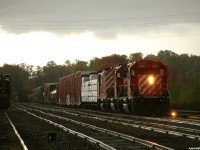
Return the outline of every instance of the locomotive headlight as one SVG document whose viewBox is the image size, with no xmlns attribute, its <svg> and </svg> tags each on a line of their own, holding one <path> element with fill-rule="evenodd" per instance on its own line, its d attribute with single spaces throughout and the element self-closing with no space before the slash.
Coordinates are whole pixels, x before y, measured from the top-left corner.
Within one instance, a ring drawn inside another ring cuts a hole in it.
<svg viewBox="0 0 200 150">
<path fill-rule="evenodd" d="M 177 116 L 176 112 L 171 112 L 171 117 L 174 118 Z"/>
<path fill-rule="evenodd" d="M 155 80 L 154 76 L 150 75 L 148 78 L 148 83 L 151 85 L 153 85 L 155 81 Z"/>
</svg>

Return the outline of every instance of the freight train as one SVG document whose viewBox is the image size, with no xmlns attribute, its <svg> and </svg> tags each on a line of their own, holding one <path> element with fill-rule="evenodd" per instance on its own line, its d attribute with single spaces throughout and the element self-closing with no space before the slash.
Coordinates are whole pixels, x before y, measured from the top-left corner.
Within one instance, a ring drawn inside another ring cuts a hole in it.
<svg viewBox="0 0 200 150">
<path fill-rule="evenodd" d="M 0 107 L 1 111 L 3 109 L 8 109 L 10 105 L 11 93 L 11 76 L 8 74 L 3 74 L 5 75 L 0 75 Z"/>
<path fill-rule="evenodd" d="M 43 88 L 34 89 L 33 96 L 35 101 L 54 102 L 60 105 L 68 106 L 73 107 L 87 107 L 98 108 L 104 111 L 123 112 L 135 114 L 140 115 L 166 115 L 169 110 L 170 100 L 170 93 L 168 87 L 168 70 L 166 65 L 161 62 L 157 61 L 149 60 L 141 60 L 132 63 L 126 64 L 121 64 L 117 66 L 109 68 L 99 72 L 93 71 L 80 71 L 63 77 L 59 79 L 58 83 L 55 84 L 44 84 Z M 49 87 L 53 85 L 54 89 Z M 36 97 L 40 95 L 40 99 Z M 43 93 L 43 94 L 39 94 L 37 93 Z M 42 99 L 41 95 L 43 95 Z M 50 89 L 52 90 L 45 90 Z"/>
</svg>

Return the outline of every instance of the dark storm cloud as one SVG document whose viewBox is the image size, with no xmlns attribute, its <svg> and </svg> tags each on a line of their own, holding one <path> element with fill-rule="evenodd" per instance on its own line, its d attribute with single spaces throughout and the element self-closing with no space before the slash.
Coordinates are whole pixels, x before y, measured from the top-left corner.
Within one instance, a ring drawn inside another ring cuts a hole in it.
<svg viewBox="0 0 200 150">
<path fill-rule="evenodd" d="M 162 0 L 0 0 L 0 27 L 10 32 L 19 33 L 34 31 L 48 31 L 61 34 L 72 33 L 70 32 L 77 33 L 84 31 L 93 31 L 96 35 L 104 37 L 114 36 L 118 33 L 135 33 L 156 28 L 163 25 L 180 24 L 188 23 L 195 24 L 199 24 L 200 12 L 199 8 L 200 4 L 200 0 L 170 0 L 166 1 Z"/>
</svg>

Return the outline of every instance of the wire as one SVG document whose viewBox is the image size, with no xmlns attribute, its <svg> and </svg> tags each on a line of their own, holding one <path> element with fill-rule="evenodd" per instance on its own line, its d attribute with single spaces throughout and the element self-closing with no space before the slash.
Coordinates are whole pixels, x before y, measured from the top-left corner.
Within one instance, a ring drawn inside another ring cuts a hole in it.
<svg viewBox="0 0 200 150">
<path fill-rule="evenodd" d="M 187 15 L 200 14 L 200 11 L 197 11 L 193 12 L 181 13 L 173 14 L 165 15 L 161 15 L 150 17 L 152 16 L 142 17 L 126 18 L 116 18 L 112 19 L 114 18 L 104 19 L 90 19 L 86 20 L 88 19 L 80 20 L 33 20 L 35 21 L 29 20 L 14 20 L 0 19 L 0 21 L 13 22 L 92 22 L 107 21 L 123 21 L 128 20 L 143 19 L 159 18 L 164 17 L 168 17 L 183 16 Z"/>
<path fill-rule="evenodd" d="M 98 25 L 99 24 L 95 25 L 4 25 L 0 27 L 1 28 L 8 28 L 25 29 L 36 28 L 55 29 L 65 29 L 63 30 L 72 29 L 83 29 L 100 28 L 121 28 L 126 27 L 130 28 L 135 27 L 139 28 L 144 27 L 158 26 L 163 25 L 177 23 L 175 22 L 147 22 L 145 23 L 139 23 L 131 24 L 133 23 L 123 24 L 118 24 Z M 199 23 L 200 21 L 200 20 L 191 20 L 193 21 L 188 20 L 187 23 Z M 186 21 L 182 20 L 180 20 L 184 22 Z"/>
</svg>

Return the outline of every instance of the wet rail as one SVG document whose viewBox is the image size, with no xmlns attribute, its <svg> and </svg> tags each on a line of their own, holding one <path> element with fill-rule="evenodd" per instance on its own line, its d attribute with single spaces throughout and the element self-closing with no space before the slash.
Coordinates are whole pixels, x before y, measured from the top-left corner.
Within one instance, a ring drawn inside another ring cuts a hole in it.
<svg viewBox="0 0 200 150">
<path fill-rule="evenodd" d="M 171 149 L 171 148 L 146 140 L 144 140 L 120 133 L 116 132 L 110 130 L 97 127 L 93 125 L 88 124 L 70 119 L 69 119 L 56 115 L 46 112 L 44 112 L 35 108 L 29 108 L 24 106 L 20 106 L 21 108 L 27 111 L 33 111 L 41 114 L 47 116 L 47 115 L 51 117 L 73 123 L 74 124 L 77 126 L 75 130 L 79 130 L 81 129 L 80 133 L 84 132 L 86 134 L 91 136 L 96 139 L 100 139 L 103 143 L 107 143 L 117 149 L 153 149 L 151 148 L 158 149 Z"/>
<path fill-rule="evenodd" d="M 6 112 L 4 111 L 5 114 L 9 122 L 12 127 L 13 130 L 15 134 L 18 138 L 23 148 L 23 150 L 28 150 L 28 149 L 23 140 L 19 134 L 17 130 L 11 120 Z"/>
<path fill-rule="evenodd" d="M 200 131 L 199 129 L 193 129 L 185 127 L 176 126 L 172 125 L 167 125 L 159 123 L 147 122 L 145 120 L 141 121 L 135 121 L 128 119 L 123 119 L 114 117 L 98 115 L 96 114 L 86 113 L 81 111 L 69 110 L 63 110 L 61 109 L 63 113 L 68 113 L 72 115 L 77 115 L 88 118 L 89 117 L 93 119 L 110 122 L 110 123 L 114 123 L 121 124 L 127 126 L 131 126 L 137 128 L 143 129 L 166 134 L 170 134 L 175 136 L 179 136 L 179 137 L 183 136 L 188 138 L 200 140 L 200 135 L 199 137 Z M 169 119 L 168 122 L 170 121 L 171 122 L 182 123 L 186 124 L 186 123 L 199 126 L 200 124 L 196 123 L 183 121 L 173 120 L 173 121 Z M 59 111 L 60 107 L 59 109 L 54 108 L 50 108 L 39 106 L 30 105 L 37 108 L 44 109 L 46 110 L 51 109 L 51 111 Z M 154 119 L 163 121 L 163 118 L 151 118 L 151 119 L 155 120 Z M 149 117 L 148 119 L 150 119 Z M 165 120 L 166 122 L 166 119 Z"/>
<path fill-rule="evenodd" d="M 120 114 L 116 114 L 103 112 L 80 109 L 76 109 L 66 108 L 56 106 L 39 104 L 30 104 L 31 107 L 41 109 L 39 110 L 55 113 L 64 114 L 73 116 L 77 118 L 86 118 L 81 120 L 98 120 L 93 122 L 104 122 L 107 124 L 111 124 L 114 126 L 111 129 L 115 128 L 116 126 L 120 127 L 125 126 L 122 128 L 128 128 L 132 130 L 130 127 L 134 128 L 130 135 L 138 137 L 142 137 L 142 139 L 150 139 L 155 142 L 164 144 L 166 146 L 171 147 L 175 149 L 189 148 L 189 145 L 195 145 L 200 146 L 199 139 L 200 141 L 199 135 L 200 129 L 198 125 L 198 122 L 193 121 L 189 120 L 182 119 L 182 118 L 179 120 L 172 118 L 165 117 L 161 118 L 148 117 L 128 115 Z M 184 143 L 182 147 L 177 144 L 181 141 Z M 144 132 L 144 130 L 146 130 L 144 134 L 139 132 Z M 149 134 L 148 138 L 145 134 Z M 162 138 L 158 137 L 162 136 Z M 167 143 L 165 142 L 167 139 Z"/>
</svg>

